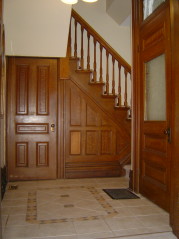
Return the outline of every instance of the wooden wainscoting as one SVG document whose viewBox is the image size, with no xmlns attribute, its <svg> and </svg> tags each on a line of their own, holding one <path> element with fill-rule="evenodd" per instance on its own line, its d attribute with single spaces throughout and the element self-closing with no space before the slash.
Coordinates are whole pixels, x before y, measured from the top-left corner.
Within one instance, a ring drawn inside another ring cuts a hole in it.
<svg viewBox="0 0 179 239">
<path fill-rule="evenodd" d="M 110 176 L 118 176 L 123 175 L 124 172 L 120 164 L 120 160 L 127 154 L 130 152 L 130 135 L 123 130 L 120 126 L 113 122 L 103 110 L 85 93 L 72 80 L 61 80 L 61 87 L 64 87 L 64 98 L 61 100 L 64 100 L 64 163 L 65 177 L 70 178 Z"/>
</svg>

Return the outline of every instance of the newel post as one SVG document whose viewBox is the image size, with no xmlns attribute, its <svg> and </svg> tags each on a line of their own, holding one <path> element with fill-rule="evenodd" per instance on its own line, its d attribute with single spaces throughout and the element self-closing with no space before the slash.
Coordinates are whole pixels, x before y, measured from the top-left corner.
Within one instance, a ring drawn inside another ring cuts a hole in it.
<svg viewBox="0 0 179 239">
<path fill-rule="evenodd" d="M 69 57 L 61 57 L 63 58 L 59 58 L 57 62 L 58 66 L 57 65 L 58 73 L 58 79 L 69 79 L 70 76 L 69 71 Z"/>
</svg>

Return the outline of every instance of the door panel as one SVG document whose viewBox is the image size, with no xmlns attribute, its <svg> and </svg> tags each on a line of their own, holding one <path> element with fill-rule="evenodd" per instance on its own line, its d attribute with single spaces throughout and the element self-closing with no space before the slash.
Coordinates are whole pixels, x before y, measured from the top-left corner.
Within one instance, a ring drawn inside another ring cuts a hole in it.
<svg viewBox="0 0 179 239">
<path fill-rule="evenodd" d="M 157 15 L 155 11 L 144 22 L 142 19 L 139 31 L 140 53 L 139 57 L 140 65 L 141 93 L 141 106 L 140 119 L 141 123 L 140 164 L 140 192 L 145 196 L 163 208 L 169 211 L 170 185 L 170 135 L 167 135 L 167 129 L 170 128 L 171 104 L 171 86 L 170 82 L 171 78 L 170 67 L 170 62 L 169 39 L 166 33 L 170 31 L 168 22 L 167 1 L 164 5 L 161 0 L 161 8 L 159 5 Z M 141 6 L 140 9 L 144 9 Z"/>
<path fill-rule="evenodd" d="M 7 138 L 8 170 L 9 180 L 44 179 L 49 179 L 56 178 L 56 129 L 51 131 L 51 126 L 52 124 L 56 125 L 57 105 L 57 64 L 56 60 L 35 58 L 17 58 L 13 57 L 8 59 L 8 131 Z"/>
</svg>

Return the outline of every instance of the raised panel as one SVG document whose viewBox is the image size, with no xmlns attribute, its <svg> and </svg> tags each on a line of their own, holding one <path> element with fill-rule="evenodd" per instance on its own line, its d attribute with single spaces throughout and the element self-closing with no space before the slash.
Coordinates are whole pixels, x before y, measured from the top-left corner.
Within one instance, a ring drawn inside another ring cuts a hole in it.
<svg viewBox="0 0 179 239">
<path fill-rule="evenodd" d="M 117 131 L 116 134 L 116 153 L 118 154 L 122 153 L 120 152 L 123 151 L 128 145 L 126 142 L 126 141 L 121 135 L 119 131 Z"/>
<path fill-rule="evenodd" d="M 80 126 L 81 124 L 81 98 L 77 93 L 77 92 L 72 90 L 71 88 L 70 90 L 70 112 L 71 126 Z"/>
<path fill-rule="evenodd" d="M 111 153 L 112 149 L 111 151 L 112 147 L 111 148 L 112 144 L 112 131 L 107 130 L 103 130 L 102 132 L 101 130 L 101 153 L 102 155 L 107 154 L 111 154 L 112 152 Z"/>
<path fill-rule="evenodd" d="M 148 164 L 145 163 L 144 170 L 144 177 L 151 178 L 154 180 L 158 181 L 163 184 L 166 184 L 166 172 L 165 170 L 160 168 L 154 167 L 152 165 Z"/>
<path fill-rule="evenodd" d="M 37 167 L 47 167 L 49 164 L 49 143 L 47 142 L 37 142 L 36 145 L 36 161 Z"/>
<path fill-rule="evenodd" d="M 32 124 L 28 123 L 30 124 L 20 123 L 22 124 L 16 124 L 16 133 L 19 134 L 45 134 L 49 133 L 49 125 L 47 124 Z"/>
<path fill-rule="evenodd" d="M 166 152 L 166 139 L 162 137 L 158 137 L 150 135 L 144 135 L 144 146 L 145 150 L 151 150 L 158 151 L 164 153 Z"/>
<path fill-rule="evenodd" d="M 159 167 L 164 168 L 166 167 L 166 156 L 164 154 L 156 152 L 155 154 L 153 151 L 143 151 L 143 160 L 144 160 L 150 164 L 158 165 Z"/>
<path fill-rule="evenodd" d="M 89 126 L 96 126 L 97 122 L 97 113 L 87 105 L 86 110 L 86 125 Z"/>
<path fill-rule="evenodd" d="M 86 154 L 89 155 L 96 155 L 97 153 L 98 142 L 97 137 L 98 133 L 97 135 L 97 131 L 87 131 L 86 134 Z"/>
<path fill-rule="evenodd" d="M 28 143 L 26 142 L 17 142 L 16 145 L 16 167 L 28 167 Z"/>
<path fill-rule="evenodd" d="M 16 114 L 19 115 L 27 115 L 28 113 L 28 92 L 29 74 L 29 66 L 27 65 L 17 65 L 16 80 Z"/>
<path fill-rule="evenodd" d="M 71 132 L 70 133 L 70 154 L 73 155 L 77 155 L 81 154 L 81 132 L 77 131 L 78 132 L 73 131 Z"/>
<path fill-rule="evenodd" d="M 40 115 L 48 115 L 49 113 L 49 66 L 38 66 L 37 83 L 37 114 Z"/>
<path fill-rule="evenodd" d="M 147 34 L 147 37 L 143 39 L 143 50 L 145 50 L 151 47 L 155 44 L 159 43 L 159 42 L 164 40 L 165 36 L 165 27 L 163 24 L 163 26 L 153 33 L 151 33 L 149 37 Z"/>
<path fill-rule="evenodd" d="M 101 125 L 104 126 L 110 126 L 109 120 L 108 122 L 106 119 L 101 119 Z"/>
</svg>

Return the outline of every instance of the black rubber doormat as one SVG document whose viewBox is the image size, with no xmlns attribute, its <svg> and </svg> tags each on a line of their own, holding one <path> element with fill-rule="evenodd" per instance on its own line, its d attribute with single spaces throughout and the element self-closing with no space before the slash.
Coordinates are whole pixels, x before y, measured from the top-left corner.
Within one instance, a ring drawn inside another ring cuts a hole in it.
<svg viewBox="0 0 179 239">
<path fill-rule="evenodd" d="M 141 198 L 139 197 L 128 189 L 103 189 L 103 191 L 109 195 L 112 199 L 134 199 Z"/>
</svg>

